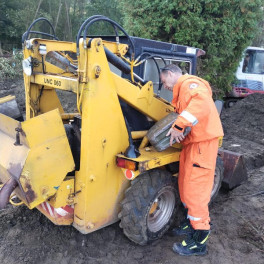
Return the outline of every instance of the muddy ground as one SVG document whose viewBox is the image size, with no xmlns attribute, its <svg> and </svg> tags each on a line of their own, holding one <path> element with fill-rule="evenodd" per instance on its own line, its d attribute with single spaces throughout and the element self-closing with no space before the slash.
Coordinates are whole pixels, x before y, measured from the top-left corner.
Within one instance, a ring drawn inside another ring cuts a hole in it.
<svg viewBox="0 0 264 264">
<path fill-rule="evenodd" d="M 208 245 L 208 254 L 203 257 L 186 257 L 176 256 L 171 249 L 174 241 L 181 241 L 181 237 L 176 239 L 167 234 L 161 239 L 152 245 L 144 246 L 137 246 L 126 238 L 123 234 L 117 223 L 88 235 L 83 235 L 70 226 L 66 227 L 56 226 L 37 210 L 29 210 L 25 206 L 15 207 L 8 205 L 7 209 L 0 212 L 0 264 L 27 263 L 43 263 L 47 264 L 54 263 L 63 263 L 116 264 L 120 263 L 143 264 L 172 264 L 176 263 L 221 264 L 237 263 L 242 264 L 264 264 L 264 258 L 264 138 L 264 96 L 257 95 L 240 102 L 230 109 L 225 110 L 221 116 L 225 131 L 224 148 L 234 151 L 238 151 L 244 154 L 249 175 L 249 179 L 240 186 L 229 192 L 221 190 L 216 200 L 210 207 L 212 226 L 212 231 Z M 20 109 L 24 112 L 23 94 L 23 81 L 14 82 L 0 82 L 0 97 L 11 93 L 17 96 Z M 179 220 L 174 223 L 177 225 Z"/>
</svg>

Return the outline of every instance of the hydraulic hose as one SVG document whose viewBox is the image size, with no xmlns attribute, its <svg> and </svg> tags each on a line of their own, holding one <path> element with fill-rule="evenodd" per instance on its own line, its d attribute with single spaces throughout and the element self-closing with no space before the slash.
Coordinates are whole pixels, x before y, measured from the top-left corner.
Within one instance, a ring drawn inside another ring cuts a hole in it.
<svg viewBox="0 0 264 264">
<path fill-rule="evenodd" d="M 86 25 L 91 21 L 96 18 L 103 17 L 105 16 L 101 15 L 95 15 L 93 16 L 92 16 L 85 20 L 81 26 L 79 30 L 77 35 L 76 39 L 77 55 L 79 52 L 79 40 L 81 36 L 83 30 L 85 26 Z"/>
<path fill-rule="evenodd" d="M 79 30 L 77 36 L 76 41 L 77 53 L 78 56 L 79 52 L 79 40 L 84 29 L 83 37 L 85 45 L 86 45 L 86 42 L 87 32 L 90 26 L 96 22 L 101 21 L 105 21 L 109 23 L 113 26 L 116 36 L 117 40 L 119 40 L 119 37 L 117 29 L 121 30 L 125 35 L 128 39 L 130 43 L 132 51 L 132 57 L 134 56 L 135 52 L 135 47 L 133 42 L 131 38 L 126 32 L 119 24 L 105 16 L 101 15 L 95 15 L 91 17 L 90 17 L 84 21 Z"/>
<path fill-rule="evenodd" d="M 135 46 L 132 40 L 128 34 L 126 32 L 119 24 L 112 20 L 106 17 L 99 17 L 97 18 L 92 19 L 94 20 L 89 21 L 85 27 L 84 31 L 83 40 L 84 38 L 84 43 L 86 43 L 86 39 L 87 33 L 88 30 L 91 25 L 98 21 L 105 21 L 110 23 L 114 28 L 115 26 L 123 32 L 128 39 L 131 45 L 132 53 L 132 58 L 135 54 Z"/>
<path fill-rule="evenodd" d="M 108 49 L 105 46 L 104 48 L 106 55 L 108 61 L 124 73 L 127 74 L 128 74 L 132 71 L 131 70 L 130 66 L 114 54 Z M 137 75 L 138 74 L 133 73 L 134 76 L 137 80 L 142 82 L 143 83 L 145 82 L 142 78 Z"/>
<path fill-rule="evenodd" d="M 159 85 L 158 89 L 157 94 L 159 97 L 160 91 L 162 86 L 160 78 L 160 69 L 157 62 L 155 58 L 159 58 L 163 61 L 164 65 L 165 66 L 166 66 L 166 62 L 164 58 L 162 56 L 156 55 L 151 55 L 151 54 L 147 52 L 144 52 L 140 54 L 137 59 L 138 61 L 143 55 L 147 55 L 149 56 L 145 58 L 140 62 L 142 63 L 146 60 L 148 59 L 152 59 L 154 62 L 157 68 L 159 77 Z"/>
<path fill-rule="evenodd" d="M 4 209 L 7 205 L 9 201 L 11 194 L 18 185 L 17 181 L 15 179 L 11 178 L 5 183 L 0 191 L 0 210 Z"/>
<path fill-rule="evenodd" d="M 36 34 L 40 34 L 51 37 L 54 39 L 58 40 L 57 36 L 56 38 L 55 30 L 51 23 L 50 22 L 50 21 L 43 17 L 36 19 L 29 27 L 26 32 L 22 35 L 22 42 L 23 44 L 25 40 L 28 40 L 29 35 L 33 33 Z M 43 32 L 35 31 L 31 31 L 31 28 L 38 22 L 40 21 L 46 21 L 48 23 L 52 30 L 52 34 L 45 33 Z"/>
</svg>

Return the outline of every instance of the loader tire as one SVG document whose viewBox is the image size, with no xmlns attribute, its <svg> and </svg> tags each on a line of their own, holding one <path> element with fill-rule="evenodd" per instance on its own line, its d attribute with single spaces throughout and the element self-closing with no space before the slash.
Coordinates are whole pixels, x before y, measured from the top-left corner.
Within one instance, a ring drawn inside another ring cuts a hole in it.
<svg viewBox="0 0 264 264">
<path fill-rule="evenodd" d="M 213 188 L 211 194 L 211 199 L 209 204 L 211 204 L 214 200 L 218 194 L 219 191 L 221 187 L 223 178 L 224 176 L 224 167 L 222 159 L 218 156 L 217 158 L 215 171 L 214 180 Z"/>
<path fill-rule="evenodd" d="M 177 178 L 173 177 L 168 171 L 157 169 L 143 173 L 131 182 L 131 186 L 126 190 L 124 199 L 121 203 L 121 211 L 118 217 L 121 219 L 120 226 L 127 237 L 134 242 L 140 245 L 145 245 L 154 241 L 162 237 L 165 232 L 169 229 L 173 222 L 177 211 L 179 210 L 180 201 L 177 184 Z"/>
</svg>

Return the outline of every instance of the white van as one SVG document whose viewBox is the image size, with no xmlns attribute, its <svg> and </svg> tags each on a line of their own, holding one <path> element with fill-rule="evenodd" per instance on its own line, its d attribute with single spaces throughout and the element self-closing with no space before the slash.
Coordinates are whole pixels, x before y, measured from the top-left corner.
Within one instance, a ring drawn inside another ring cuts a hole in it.
<svg viewBox="0 0 264 264">
<path fill-rule="evenodd" d="M 249 47 L 244 51 L 244 56 L 239 65 L 236 74 L 237 79 L 236 83 L 232 85 L 232 90 L 229 94 L 226 100 L 225 105 L 230 108 L 237 100 L 245 97 L 253 93 L 264 93 L 264 49 L 257 47 Z"/>
</svg>

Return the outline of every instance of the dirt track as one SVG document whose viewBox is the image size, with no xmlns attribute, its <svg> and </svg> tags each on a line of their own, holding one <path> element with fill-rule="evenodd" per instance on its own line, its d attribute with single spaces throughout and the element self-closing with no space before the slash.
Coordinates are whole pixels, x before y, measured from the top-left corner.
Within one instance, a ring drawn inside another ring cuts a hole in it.
<svg viewBox="0 0 264 264">
<path fill-rule="evenodd" d="M 0 263 L 6 264 L 23 263 L 43 263 L 47 264 L 54 263 L 82 263 L 97 264 L 112 263 L 147 264 L 198 263 L 227 264 L 232 263 L 247 264 L 251 263 L 258 264 L 264 264 L 264 194 L 259 192 L 264 191 L 264 132 L 262 128 L 264 123 L 263 104 L 258 104 L 264 97 L 255 98 L 239 103 L 232 108 L 224 112 L 222 118 L 226 134 L 224 142 L 224 147 L 230 150 L 244 152 L 249 173 L 249 180 L 237 188 L 230 192 L 221 191 L 215 202 L 211 206 L 212 231 L 208 245 L 209 254 L 204 257 L 183 257 L 177 256 L 172 252 L 171 248 L 174 241 L 181 241 L 181 237 L 176 239 L 167 234 L 153 245 L 143 246 L 138 246 L 128 240 L 123 234 L 117 223 L 88 235 L 82 235 L 72 227 L 65 227 L 55 226 L 37 210 L 32 211 L 23 206 L 15 208 L 10 205 L 4 210 L 0 212 Z M 22 82 L 18 81 L 11 88 L 11 83 L 0 84 L 0 97 L 12 92 L 17 95 L 20 108 L 24 112 Z M 253 109 L 253 118 L 249 112 Z"/>
</svg>

